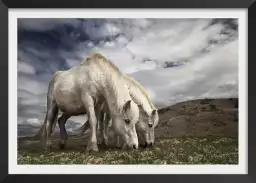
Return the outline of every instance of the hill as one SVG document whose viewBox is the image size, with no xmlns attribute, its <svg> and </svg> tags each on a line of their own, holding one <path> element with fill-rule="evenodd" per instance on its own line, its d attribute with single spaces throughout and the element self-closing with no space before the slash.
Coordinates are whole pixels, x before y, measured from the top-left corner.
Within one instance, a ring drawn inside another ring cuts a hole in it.
<svg viewBox="0 0 256 183">
<path fill-rule="evenodd" d="M 209 135 L 214 136 L 230 136 L 234 137 L 238 136 L 238 98 L 231 98 L 229 99 L 203 99 L 183 102 L 166 108 L 159 109 L 159 118 L 160 116 L 159 124 L 156 128 L 156 137 L 176 137 L 187 136 L 200 137 Z"/>
</svg>

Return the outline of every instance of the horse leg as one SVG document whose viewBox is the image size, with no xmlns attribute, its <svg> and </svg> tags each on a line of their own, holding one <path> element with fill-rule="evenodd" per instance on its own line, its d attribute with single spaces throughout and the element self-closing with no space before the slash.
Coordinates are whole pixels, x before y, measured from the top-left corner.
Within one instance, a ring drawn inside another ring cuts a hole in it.
<svg viewBox="0 0 256 183">
<path fill-rule="evenodd" d="M 70 116 L 64 113 L 63 113 L 61 117 L 58 120 L 58 122 L 60 130 L 60 134 L 61 138 L 58 144 L 58 145 L 60 149 L 64 149 L 66 145 L 66 141 L 68 138 L 68 136 L 66 131 L 65 124 L 68 119 L 69 117 L 70 119 Z"/>
<path fill-rule="evenodd" d="M 99 140 L 98 137 L 98 130 L 100 130 L 100 125 L 99 121 L 100 115 L 100 107 L 99 103 L 97 103 L 94 108 L 95 114 L 97 121 L 96 125 L 96 129 L 97 143 L 97 145 Z"/>
<path fill-rule="evenodd" d="M 104 142 L 104 125 L 103 127 L 104 123 L 104 112 L 100 111 L 99 112 L 99 118 L 98 119 L 100 131 L 100 140 L 99 144 L 105 143 Z"/>
<path fill-rule="evenodd" d="M 108 146 L 108 130 L 109 122 L 111 118 L 110 118 L 109 114 L 105 113 L 105 117 L 103 123 L 103 137 L 105 145 Z"/>
<path fill-rule="evenodd" d="M 94 107 L 94 103 L 93 99 L 90 95 L 86 94 L 85 95 L 83 98 L 83 101 L 88 115 L 89 123 L 91 131 L 91 136 L 87 144 L 87 149 L 88 151 L 92 150 L 93 151 L 97 151 L 99 150 L 97 144 L 97 119 L 95 113 Z"/>
</svg>

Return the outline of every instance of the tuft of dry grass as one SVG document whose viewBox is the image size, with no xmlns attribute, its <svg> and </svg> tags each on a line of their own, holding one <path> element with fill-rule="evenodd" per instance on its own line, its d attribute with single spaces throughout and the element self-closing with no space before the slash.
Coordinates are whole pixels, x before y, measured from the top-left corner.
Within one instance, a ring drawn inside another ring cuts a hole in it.
<svg viewBox="0 0 256 183">
<path fill-rule="evenodd" d="M 183 137 L 181 138 L 169 138 L 157 139 L 156 142 L 152 148 L 140 148 L 137 150 L 124 151 L 119 149 L 111 148 L 103 149 L 101 147 L 99 152 L 87 152 L 82 146 L 75 149 L 58 150 L 56 149 L 51 151 L 33 150 L 18 150 L 18 164 L 238 164 L 238 138 L 216 137 Z"/>
</svg>

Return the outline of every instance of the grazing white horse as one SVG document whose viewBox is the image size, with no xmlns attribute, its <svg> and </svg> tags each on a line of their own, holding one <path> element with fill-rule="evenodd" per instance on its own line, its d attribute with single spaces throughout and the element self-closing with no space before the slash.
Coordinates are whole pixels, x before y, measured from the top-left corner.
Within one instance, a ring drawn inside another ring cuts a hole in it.
<svg viewBox="0 0 256 183">
<path fill-rule="evenodd" d="M 127 75 L 123 74 L 124 79 L 125 83 L 129 90 L 129 93 L 133 101 L 138 105 L 140 110 L 139 121 L 140 122 L 136 123 L 136 127 L 137 133 L 139 137 L 139 142 L 142 146 L 147 147 L 149 147 L 153 145 L 155 139 L 154 134 L 154 129 L 158 123 L 159 119 L 159 116 L 157 110 L 151 101 L 147 93 L 140 83 L 135 80 Z M 109 122 L 111 119 L 107 108 L 104 104 L 101 113 L 99 117 L 102 123 L 100 123 L 101 139 L 107 146 L 108 144 L 108 137 L 107 133 L 109 124 Z M 85 132 L 87 130 L 88 126 L 86 123 L 80 128 L 81 132 Z M 117 135 L 117 146 L 121 145 L 120 144 L 118 134 Z M 111 123 L 113 124 L 115 130 L 115 124 Z M 103 122 L 103 120 L 105 114 L 105 118 Z"/>
<path fill-rule="evenodd" d="M 118 70 L 119 69 L 103 56 L 97 53 L 93 53 L 84 61 L 81 64 L 66 71 L 58 71 L 53 77 L 49 85 L 47 97 L 47 111 L 43 129 L 38 133 L 42 132 L 43 140 L 46 140 L 46 148 L 51 147 L 51 139 L 50 137 L 53 130 L 53 126 L 56 122 L 59 109 L 64 113 L 58 120 L 61 134 L 61 141 L 59 142 L 59 146 L 66 143 L 67 137 L 65 127 L 65 123 L 68 118 L 72 116 L 86 114 L 87 112 L 91 132 L 91 136 L 87 145 L 87 150 L 98 151 L 96 130 L 97 124 L 97 116 L 100 114 L 95 114 L 95 111 L 99 112 L 99 109 L 102 105 L 103 101 L 108 105 L 109 113 L 114 123 L 118 128 L 119 134 L 125 142 L 125 146 L 136 149 L 138 146 L 138 139 L 135 126 L 139 119 L 139 110 L 137 105 L 132 100 L 129 94 L 129 90 L 125 84 L 123 74 Z"/>
<path fill-rule="evenodd" d="M 139 121 L 136 125 L 136 129 L 138 133 L 140 136 L 140 140 L 141 144 L 146 143 L 143 145 L 148 146 L 152 146 L 154 142 L 155 139 L 154 134 L 154 129 L 158 123 L 159 119 L 158 111 L 157 110 L 150 99 L 146 91 L 139 82 L 138 82 L 132 78 L 127 76 L 128 75 L 124 75 L 125 83 L 127 84 L 129 91 L 129 93 L 133 101 L 138 105 L 140 110 Z"/>
</svg>

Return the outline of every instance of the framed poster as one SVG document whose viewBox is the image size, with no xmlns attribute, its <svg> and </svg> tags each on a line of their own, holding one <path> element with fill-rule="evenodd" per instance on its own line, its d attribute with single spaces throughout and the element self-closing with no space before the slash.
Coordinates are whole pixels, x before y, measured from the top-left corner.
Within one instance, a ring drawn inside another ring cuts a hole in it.
<svg viewBox="0 0 256 183">
<path fill-rule="evenodd" d="M 247 66 L 247 39 L 251 41 L 251 50 L 254 43 L 254 36 L 248 39 L 247 29 L 252 31 L 253 27 L 248 28 L 248 15 L 252 17 L 253 1 L 216 1 L 207 3 L 200 0 L 186 2 L 185 0 L 173 2 L 161 1 L 155 2 L 87 1 L 7 1 L 1 2 L 1 44 L 2 66 L 4 74 L 8 74 L 8 80 L 3 76 L 2 102 L 8 103 L 8 108 L 3 104 L 2 116 L 6 116 L 1 125 L 1 163 L 3 170 L 0 177 L 2 182 L 29 181 L 117 181 L 117 177 L 123 181 L 163 181 L 168 178 L 174 181 L 189 181 L 254 182 L 253 156 L 247 156 L 254 151 L 252 144 L 250 149 L 248 138 L 253 136 L 248 127 L 247 80 Z M 98 105 L 104 114 L 102 121 L 97 112 Z M 4 83 L 8 88 L 8 102 L 5 94 Z M 107 131 L 101 130 L 101 121 Z M 204 174 L 202 175 L 185 175 L 183 174 Z M 251 95 L 250 100 L 255 100 Z"/>
</svg>

